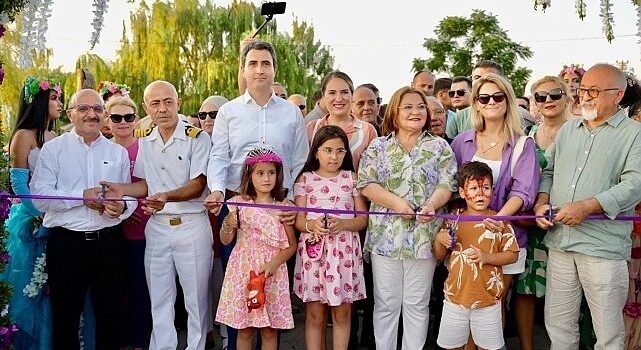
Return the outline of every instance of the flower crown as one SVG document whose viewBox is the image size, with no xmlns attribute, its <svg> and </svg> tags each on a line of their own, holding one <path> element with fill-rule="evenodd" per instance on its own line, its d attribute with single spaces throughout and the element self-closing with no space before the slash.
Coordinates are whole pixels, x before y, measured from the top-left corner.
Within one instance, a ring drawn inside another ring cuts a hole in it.
<svg viewBox="0 0 641 350">
<path fill-rule="evenodd" d="M 59 81 L 54 79 L 48 79 L 31 76 L 26 78 L 24 85 L 24 101 L 28 104 L 32 103 L 34 97 L 38 92 L 43 91 L 53 90 L 60 94 L 61 94 L 61 86 Z"/>
<path fill-rule="evenodd" d="M 99 85 L 97 89 L 99 93 L 103 98 L 108 93 L 114 94 L 119 93 L 124 97 L 128 96 L 130 92 L 130 87 L 123 83 L 116 83 L 108 81 L 102 81 Z"/>
<path fill-rule="evenodd" d="M 251 150 L 250 150 L 245 160 L 244 165 L 252 166 L 258 163 L 265 162 L 269 162 L 273 163 L 282 164 L 282 160 L 276 152 L 269 148 L 262 146 L 260 146 Z"/>
<path fill-rule="evenodd" d="M 586 73 L 585 69 L 584 69 L 582 64 L 570 64 L 569 66 L 567 65 L 563 65 L 563 68 L 559 75 L 561 77 L 566 74 L 575 74 L 581 77 Z"/>
</svg>

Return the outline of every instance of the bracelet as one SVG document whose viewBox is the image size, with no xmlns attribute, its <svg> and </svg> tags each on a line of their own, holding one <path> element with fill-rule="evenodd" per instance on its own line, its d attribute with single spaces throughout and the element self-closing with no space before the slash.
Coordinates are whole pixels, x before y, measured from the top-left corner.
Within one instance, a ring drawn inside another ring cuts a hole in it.
<svg viewBox="0 0 641 350">
<path fill-rule="evenodd" d="M 312 232 L 308 227 L 308 220 L 306 220 L 305 223 L 305 228 L 307 232 L 308 233 L 312 233 Z"/>
</svg>

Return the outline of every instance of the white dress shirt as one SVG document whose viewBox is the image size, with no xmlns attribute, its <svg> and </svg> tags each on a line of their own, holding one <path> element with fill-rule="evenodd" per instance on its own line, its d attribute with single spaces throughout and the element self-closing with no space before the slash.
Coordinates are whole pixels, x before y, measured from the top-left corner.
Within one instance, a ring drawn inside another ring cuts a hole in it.
<svg viewBox="0 0 641 350">
<path fill-rule="evenodd" d="M 206 175 L 208 159 L 211 143 L 207 133 L 202 131 L 195 137 L 190 137 L 185 134 L 186 123 L 179 121 L 172 135 L 165 144 L 156 126 L 147 137 L 141 137 L 133 175 L 146 180 L 148 188 L 148 194 L 152 195 L 159 192 L 167 192 L 185 186 L 190 181 L 201 175 Z M 205 211 L 202 201 L 209 193 L 206 187 L 198 200 L 166 203 L 162 211 L 157 212 L 156 215 L 169 214 L 190 214 L 201 213 Z"/>
<path fill-rule="evenodd" d="M 232 191 L 238 191 L 241 180 L 243 164 L 248 153 L 252 149 L 264 143 L 272 147 L 279 154 L 283 161 L 284 180 L 283 187 L 291 190 L 295 179 L 305 163 L 309 150 L 307 133 L 300 110 L 288 101 L 278 97 L 273 93 L 265 106 L 257 105 L 247 90 L 243 95 L 223 105 L 218 113 L 211 138 L 212 146 L 208 168 L 208 184 L 211 191 L 220 191 L 224 193 L 226 188 Z"/>
<path fill-rule="evenodd" d="M 100 187 L 99 181 L 107 181 L 117 183 L 130 183 L 129 160 L 126 149 L 119 145 L 110 141 L 101 135 L 97 140 L 87 145 L 82 137 L 73 130 L 44 144 L 41 151 L 30 185 L 32 195 L 42 195 L 78 197 L 82 198 L 84 189 Z M 61 227 L 76 231 L 91 231 L 117 225 L 124 219 L 130 216 L 137 206 L 137 201 L 127 201 L 127 210 L 118 218 L 111 218 L 87 207 L 82 200 L 42 200 L 34 199 L 32 201 L 36 208 L 45 213 L 43 223 L 45 227 Z"/>
</svg>

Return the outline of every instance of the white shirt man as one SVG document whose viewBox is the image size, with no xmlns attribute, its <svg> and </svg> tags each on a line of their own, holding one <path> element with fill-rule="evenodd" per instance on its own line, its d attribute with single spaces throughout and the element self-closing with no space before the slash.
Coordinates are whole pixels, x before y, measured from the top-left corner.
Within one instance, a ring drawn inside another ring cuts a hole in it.
<svg viewBox="0 0 641 350">
<path fill-rule="evenodd" d="M 33 199 L 33 203 L 38 210 L 45 212 L 44 225 L 50 232 L 47 248 L 47 263 L 53 324 L 53 349 L 79 349 L 79 322 L 88 289 L 92 299 L 98 331 L 96 341 L 97 348 L 120 348 L 119 338 L 122 304 L 121 292 L 125 286 L 125 243 L 120 222 L 131 215 L 136 207 L 136 201 L 100 201 L 100 181 L 130 182 L 128 154 L 124 148 L 106 139 L 100 132 L 105 120 L 103 100 L 96 91 L 84 88 L 71 97 L 68 113 L 75 129 L 44 144 L 31 181 L 31 190 L 34 195 L 80 197 L 86 200 L 43 200 Z M 121 195 L 109 194 L 115 198 Z"/>
<path fill-rule="evenodd" d="M 208 216 L 201 202 L 207 196 L 206 181 L 207 160 L 211 145 L 208 134 L 179 120 L 178 113 L 180 103 L 174 86 L 164 81 L 155 81 L 145 88 L 143 107 L 156 126 L 142 134 L 133 175 L 143 180 L 120 189 L 125 193 L 140 197 L 151 193 L 143 203 L 147 213 L 152 215 L 145 229 L 146 242 L 145 267 L 150 297 L 153 326 L 149 350 L 175 350 L 177 345 L 177 336 L 173 318 L 176 293 L 175 277 L 177 272 L 184 294 L 185 307 L 188 313 L 187 350 L 204 350 L 208 325 L 209 282 L 213 259 L 212 250 L 212 233 Z M 114 183 L 108 186 L 118 188 Z"/>
</svg>

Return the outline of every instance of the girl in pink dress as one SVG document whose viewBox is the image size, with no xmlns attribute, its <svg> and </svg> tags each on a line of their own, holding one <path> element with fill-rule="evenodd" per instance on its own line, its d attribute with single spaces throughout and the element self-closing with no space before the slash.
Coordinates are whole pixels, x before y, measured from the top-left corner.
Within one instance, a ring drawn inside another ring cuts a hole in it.
<svg viewBox="0 0 641 350">
<path fill-rule="evenodd" d="M 327 307 L 330 306 L 333 322 L 333 349 L 347 349 L 349 342 L 352 302 L 366 298 L 363 272 L 363 260 L 358 231 L 367 227 L 367 215 L 343 214 L 339 215 L 310 212 L 299 212 L 296 221 L 296 228 L 301 231 L 298 247 L 294 279 L 294 291 L 306 304 L 305 335 L 306 350 L 318 350 L 324 348 L 324 329 L 326 325 Z M 297 207 L 367 211 L 365 202 L 355 187 L 355 174 L 347 136 L 339 126 L 323 126 L 316 132 L 308 158 L 295 184 L 295 202 Z"/>
<path fill-rule="evenodd" d="M 219 305 L 217 310 L 216 321 L 238 329 L 237 350 L 250 350 L 256 330 L 260 329 L 263 349 L 277 349 L 277 329 L 290 329 L 294 327 L 289 290 L 288 274 L 285 262 L 296 252 L 296 242 L 293 227 L 283 225 L 274 209 L 230 205 L 230 211 L 223 223 L 220 233 L 222 244 L 229 244 L 237 234 L 237 242 L 231 254 L 223 283 Z M 282 205 L 284 198 L 282 160 L 276 153 L 266 148 L 258 148 L 250 151 L 245 161 L 239 195 L 229 199 L 233 203 L 251 203 L 271 205 Z M 248 286 L 251 270 L 258 274 L 264 273 L 266 278 L 264 287 L 265 301 L 259 308 L 249 309 L 247 301 L 250 296 Z"/>
</svg>

